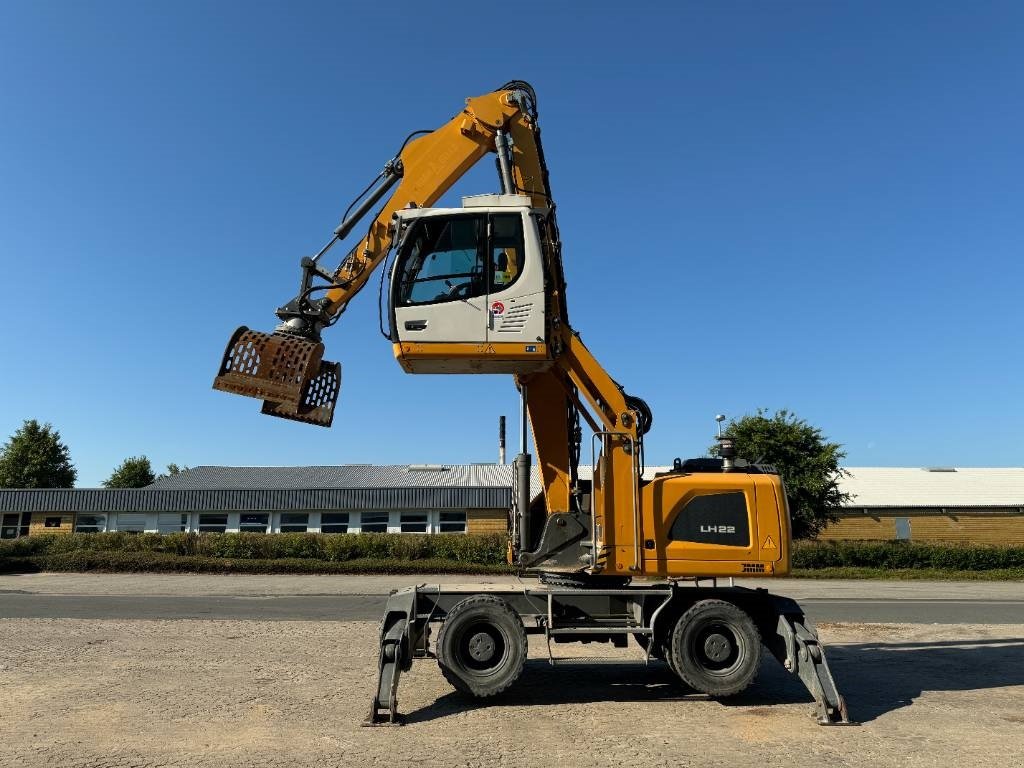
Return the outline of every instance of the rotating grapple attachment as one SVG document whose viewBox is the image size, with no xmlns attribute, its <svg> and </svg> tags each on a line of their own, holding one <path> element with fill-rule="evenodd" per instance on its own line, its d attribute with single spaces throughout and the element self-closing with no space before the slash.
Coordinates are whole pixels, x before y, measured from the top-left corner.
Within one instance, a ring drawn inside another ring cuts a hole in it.
<svg viewBox="0 0 1024 768">
<path fill-rule="evenodd" d="M 264 334 L 242 326 L 231 336 L 213 385 L 214 389 L 264 400 L 262 413 L 325 427 L 331 426 L 340 388 L 341 375 L 340 364 L 322 360 L 323 344 L 288 334 Z"/>
</svg>

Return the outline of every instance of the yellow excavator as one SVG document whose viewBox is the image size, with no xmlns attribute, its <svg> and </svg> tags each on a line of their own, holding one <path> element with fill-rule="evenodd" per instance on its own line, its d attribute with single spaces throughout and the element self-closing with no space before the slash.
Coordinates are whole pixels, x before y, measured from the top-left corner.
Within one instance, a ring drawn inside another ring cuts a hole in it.
<svg viewBox="0 0 1024 768">
<path fill-rule="evenodd" d="M 789 572 L 791 536 L 786 494 L 776 469 L 738 459 L 732 439 L 720 436 L 719 458 L 676 460 L 671 471 L 644 480 L 644 437 L 652 425 L 652 411 L 642 399 L 628 393 L 596 360 L 569 322 L 559 229 L 541 139 L 535 90 L 523 81 L 511 81 L 490 94 L 467 99 L 465 108 L 439 130 L 414 132 L 342 218 L 330 241 L 313 256 L 302 259 L 299 293 L 276 311 L 280 323 L 270 335 L 240 327 L 229 340 L 213 388 L 263 400 L 262 413 L 321 426 L 331 426 L 342 381 L 339 363 L 323 360 L 322 332 L 333 325 L 378 268 L 389 278 L 381 325 L 403 370 L 415 374 L 511 374 L 521 395 L 523 443 L 515 462 L 514 503 L 509 515 L 509 560 L 523 576 L 538 576 L 537 587 L 482 591 L 419 585 L 391 595 L 381 624 L 378 684 L 367 723 L 396 722 L 398 677 L 417 658 L 436 657 L 445 677 L 460 691 L 482 698 L 501 693 L 518 678 L 526 658 L 528 634 L 544 635 L 551 664 L 566 663 L 552 652 L 552 643 L 603 642 L 622 647 L 632 636 L 649 659 L 664 659 L 688 687 L 721 698 L 742 692 L 757 675 L 763 645 L 809 688 L 820 724 L 850 723 L 813 626 L 794 601 L 762 590 L 732 586 L 732 577 L 782 576 Z M 460 177 L 487 155 L 495 155 L 500 192 L 463 198 L 461 208 L 432 207 Z M 321 266 L 324 256 L 376 208 L 363 235 L 332 270 Z M 531 494 L 531 458 L 525 440 L 528 429 L 533 436 L 540 493 Z M 590 428 L 589 472 L 579 472 L 584 444 L 581 420 Z"/>
</svg>

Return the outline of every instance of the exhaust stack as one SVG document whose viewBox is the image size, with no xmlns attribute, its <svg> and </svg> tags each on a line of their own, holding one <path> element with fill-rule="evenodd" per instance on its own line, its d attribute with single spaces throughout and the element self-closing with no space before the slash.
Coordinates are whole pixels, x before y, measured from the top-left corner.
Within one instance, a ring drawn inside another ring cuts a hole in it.
<svg viewBox="0 0 1024 768">
<path fill-rule="evenodd" d="M 505 416 L 503 415 L 499 417 L 499 464 L 504 465 L 506 462 L 506 423 Z"/>
</svg>

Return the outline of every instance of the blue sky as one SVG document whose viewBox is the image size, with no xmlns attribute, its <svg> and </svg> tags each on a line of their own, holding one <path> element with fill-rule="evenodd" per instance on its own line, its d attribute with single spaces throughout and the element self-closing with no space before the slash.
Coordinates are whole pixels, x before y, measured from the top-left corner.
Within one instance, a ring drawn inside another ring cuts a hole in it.
<svg viewBox="0 0 1024 768">
<path fill-rule="evenodd" d="M 788 407 L 846 446 L 849 465 L 1024 465 L 1021 338 L 1024 284 L 1024 6 L 1019 3 L 859 2 L 517 3 L 25 2 L 0 3 L 0 285 L 7 323 L 0 339 L 0 435 L 10 435 L 26 417 L 51 422 L 62 431 L 85 486 L 98 484 L 125 455 L 148 454 L 156 465 L 493 461 L 499 413 L 515 418 L 518 396 L 507 377 L 413 377 L 402 373 L 377 329 L 376 288 L 366 290 L 326 339 L 329 358 L 343 362 L 342 404 L 331 431 L 258 416 L 259 403 L 210 390 L 223 345 L 237 324 L 271 330 L 274 308 L 295 293 L 298 260 L 324 243 L 344 209 L 412 130 L 443 124 L 470 97 L 517 78 L 535 84 L 565 248 L 571 319 L 612 374 L 655 408 L 647 461 L 702 454 L 714 431 L 713 416 Z M 460 195 L 495 190 L 493 164 L 485 161 L 455 190 Z"/>
</svg>

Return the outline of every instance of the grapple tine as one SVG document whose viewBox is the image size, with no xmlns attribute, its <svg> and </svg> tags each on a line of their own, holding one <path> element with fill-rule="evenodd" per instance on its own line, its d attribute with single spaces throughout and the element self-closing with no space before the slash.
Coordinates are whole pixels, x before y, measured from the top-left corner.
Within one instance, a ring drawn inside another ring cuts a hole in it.
<svg viewBox="0 0 1024 768">
<path fill-rule="evenodd" d="M 339 363 L 321 360 L 319 373 L 308 381 L 302 400 L 297 406 L 291 403 L 265 400 L 261 410 L 262 414 L 280 417 L 318 426 L 331 427 L 340 389 L 341 375 L 341 368 Z"/>
<path fill-rule="evenodd" d="M 285 334 L 265 334 L 243 326 L 236 330 L 229 341 L 213 384 L 214 389 L 264 400 L 263 413 L 329 427 L 340 388 L 340 364 L 322 360 L 324 344 Z"/>
</svg>

